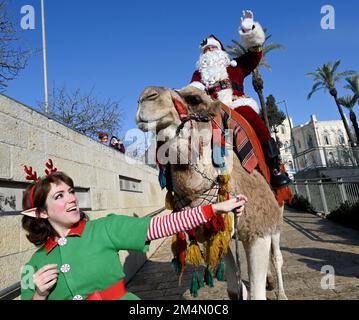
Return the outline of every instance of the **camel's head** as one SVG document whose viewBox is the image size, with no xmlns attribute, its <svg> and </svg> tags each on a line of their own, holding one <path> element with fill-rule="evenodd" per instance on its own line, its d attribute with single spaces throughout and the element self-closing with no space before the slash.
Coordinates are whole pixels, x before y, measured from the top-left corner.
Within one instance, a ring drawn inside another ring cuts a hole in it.
<svg viewBox="0 0 359 320">
<path fill-rule="evenodd" d="M 208 118 L 208 121 L 220 111 L 221 103 L 213 100 L 202 91 L 196 88 L 189 86 L 181 90 L 171 90 L 167 88 L 159 87 L 147 87 L 140 96 L 136 118 L 137 125 L 141 130 L 146 131 L 153 129 L 157 133 L 162 130 L 166 130 L 168 135 L 173 137 L 177 129 L 186 117 L 194 115 L 199 116 L 203 119 Z"/>
</svg>

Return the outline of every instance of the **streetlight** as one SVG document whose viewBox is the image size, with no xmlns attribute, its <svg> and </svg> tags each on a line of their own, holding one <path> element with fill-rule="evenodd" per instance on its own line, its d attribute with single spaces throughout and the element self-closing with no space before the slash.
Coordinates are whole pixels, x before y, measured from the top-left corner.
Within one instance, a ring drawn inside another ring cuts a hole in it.
<svg viewBox="0 0 359 320">
<path fill-rule="evenodd" d="M 296 172 L 297 170 L 296 160 L 297 151 L 293 134 L 292 122 L 291 121 L 288 110 L 286 100 L 281 100 L 283 101 L 277 102 L 277 104 L 284 103 L 286 111 L 287 118 L 289 123 L 290 130 L 290 134 L 293 147 L 294 151 L 293 159 L 294 161 L 294 168 Z"/>
<path fill-rule="evenodd" d="M 49 108 L 48 89 L 47 69 L 46 46 L 46 39 L 45 20 L 44 0 L 41 0 L 41 4 L 42 22 L 42 37 L 43 55 L 43 59 L 44 79 L 44 83 L 45 107 L 44 105 L 45 110 L 45 114 L 49 114 Z"/>
</svg>

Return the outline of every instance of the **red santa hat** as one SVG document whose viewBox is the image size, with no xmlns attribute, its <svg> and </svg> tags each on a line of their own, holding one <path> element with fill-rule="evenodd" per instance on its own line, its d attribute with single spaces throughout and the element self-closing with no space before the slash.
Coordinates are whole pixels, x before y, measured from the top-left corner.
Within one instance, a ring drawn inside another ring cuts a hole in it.
<svg viewBox="0 0 359 320">
<path fill-rule="evenodd" d="M 212 33 L 209 37 L 204 39 L 200 45 L 201 53 L 203 53 L 205 48 L 209 46 L 213 46 L 218 48 L 219 50 L 226 51 L 223 45 L 220 40 L 218 40 Z M 230 64 L 231 64 L 232 67 L 236 67 L 237 66 L 237 62 L 234 60 L 232 60 Z"/>
</svg>

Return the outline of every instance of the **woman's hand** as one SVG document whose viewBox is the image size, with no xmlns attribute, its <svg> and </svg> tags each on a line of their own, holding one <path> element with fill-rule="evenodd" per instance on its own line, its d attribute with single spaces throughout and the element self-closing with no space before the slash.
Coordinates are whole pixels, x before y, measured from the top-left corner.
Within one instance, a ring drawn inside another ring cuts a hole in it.
<svg viewBox="0 0 359 320">
<path fill-rule="evenodd" d="M 50 292 L 50 289 L 56 284 L 58 277 L 59 272 L 56 268 L 58 264 L 52 264 L 50 265 L 46 265 L 37 271 L 34 275 L 34 283 L 36 288 L 36 292 L 33 298 L 35 300 L 46 300 Z"/>
<path fill-rule="evenodd" d="M 212 205 L 212 207 L 216 214 L 220 214 L 227 213 L 233 211 L 235 214 L 240 215 L 243 213 L 245 203 L 249 200 L 243 195 L 237 195 L 236 197 L 226 201 L 218 203 Z"/>
</svg>

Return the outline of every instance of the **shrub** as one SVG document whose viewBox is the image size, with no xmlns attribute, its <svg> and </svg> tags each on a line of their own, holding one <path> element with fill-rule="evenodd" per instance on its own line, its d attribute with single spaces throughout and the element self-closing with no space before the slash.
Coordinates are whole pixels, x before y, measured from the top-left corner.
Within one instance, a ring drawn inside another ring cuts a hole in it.
<svg viewBox="0 0 359 320">
<path fill-rule="evenodd" d="M 359 202 L 358 202 L 353 205 L 347 202 L 341 204 L 339 208 L 335 210 L 332 211 L 326 218 L 330 220 L 338 223 L 346 227 L 352 228 L 358 230 L 359 230 Z"/>
<path fill-rule="evenodd" d="M 315 211 L 313 207 L 309 201 L 308 200 L 308 199 L 300 195 L 295 194 L 292 201 L 290 205 L 289 203 L 289 207 L 303 211 L 314 213 Z"/>
</svg>

